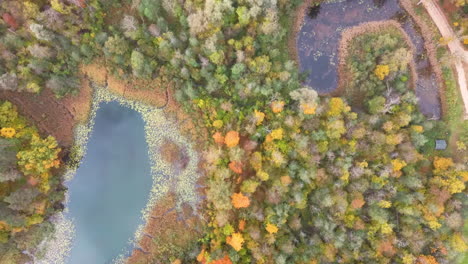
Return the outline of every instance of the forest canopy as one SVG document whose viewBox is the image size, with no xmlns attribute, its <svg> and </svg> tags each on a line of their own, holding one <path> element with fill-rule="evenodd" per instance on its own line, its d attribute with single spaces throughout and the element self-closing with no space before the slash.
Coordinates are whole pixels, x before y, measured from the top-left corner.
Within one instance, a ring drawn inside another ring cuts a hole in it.
<svg viewBox="0 0 468 264">
<path fill-rule="evenodd" d="M 160 0 L 119 1 L 77 0 L 23 1 L 7 0 L 0 3 L 0 90 L 38 92 L 50 88 L 58 97 L 77 93 L 80 87 L 78 65 L 102 60 L 111 73 L 125 79 L 172 80 L 174 96 L 186 111 L 203 124 L 194 134 L 205 128 L 209 132 L 203 150 L 206 193 L 204 236 L 197 241 L 197 255 L 179 251 L 166 255 L 152 255 L 154 263 L 176 261 L 208 263 L 452 263 L 468 249 L 463 232 L 467 199 L 465 185 L 468 178 L 467 160 L 457 164 L 451 156 L 429 150 L 439 121 L 429 121 L 418 111 L 417 98 L 410 86 L 408 64 L 411 59 L 406 48 L 398 37 L 390 34 L 365 35 L 357 39 L 358 44 L 366 43 L 361 57 L 355 56 L 349 67 L 353 75 L 347 88 L 360 94 L 359 105 L 349 96 L 338 97 L 320 96 L 310 87 L 303 86 L 295 59 L 288 52 L 287 42 L 295 8 L 302 1 L 230 0 L 182 1 Z M 19 116 L 11 103 L 3 102 L 0 118 L 2 161 L 0 214 L 9 220 L 0 222 L 0 242 L 17 244 L 8 254 L 15 254 L 24 249 L 15 234 L 20 228 L 43 232 L 52 228 L 44 220 L 53 213 L 53 204 L 61 201 L 63 192 L 51 171 L 59 165 L 57 144 L 52 137 L 43 138 Z M 40 211 L 31 205 L 46 203 Z M 1 243 L 0 252 L 6 247 Z"/>
<path fill-rule="evenodd" d="M 19 261 L 21 257 L 21 251 L 28 250 L 34 250 L 45 237 L 53 232 L 54 228 L 49 219 L 61 206 L 64 196 L 64 190 L 59 177 L 55 169 L 59 167 L 60 163 L 58 155 L 61 150 L 53 137 L 49 136 L 45 138 L 41 137 L 36 128 L 28 124 L 25 118 L 19 115 L 15 107 L 9 101 L 0 101 L 0 235 L 0 261 Z"/>
</svg>

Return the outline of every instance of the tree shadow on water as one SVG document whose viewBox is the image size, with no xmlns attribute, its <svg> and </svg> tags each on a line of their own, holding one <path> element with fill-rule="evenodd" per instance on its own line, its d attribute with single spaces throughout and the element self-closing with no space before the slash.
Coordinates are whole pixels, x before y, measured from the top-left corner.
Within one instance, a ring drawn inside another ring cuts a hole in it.
<svg viewBox="0 0 468 264">
<path fill-rule="evenodd" d="M 321 6 L 319 5 L 314 5 L 309 8 L 308 13 L 309 18 L 313 19 L 317 18 L 317 17 L 320 12 L 320 10 Z"/>
<path fill-rule="evenodd" d="M 384 6 L 387 0 L 373 0 L 374 4 L 377 8 L 380 8 Z"/>
</svg>

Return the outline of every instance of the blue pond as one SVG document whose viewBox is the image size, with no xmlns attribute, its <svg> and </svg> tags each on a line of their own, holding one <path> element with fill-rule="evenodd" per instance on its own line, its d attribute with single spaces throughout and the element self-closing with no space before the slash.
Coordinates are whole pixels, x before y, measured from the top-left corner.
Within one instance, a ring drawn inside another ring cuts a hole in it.
<svg viewBox="0 0 468 264">
<path fill-rule="evenodd" d="M 140 114 L 115 102 L 101 103 L 95 118 L 95 124 L 87 145 L 87 153 L 83 160 L 74 177 L 68 184 L 70 199 L 68 204 L 69 210 L 67 217 L 74 219 L 75 229 L 75 238 L 72 245 L 71 254 L 67 262 L 71 264 L 98 264 L 111 263 L 118 255 L 131 248 L 128 242 L 133 237 L 138 225 L 142 224 L 141 211 L 145 206 L 150 193 L 152 182 L 147 144 L 145 140 L 144 123 Z"/>
</svg>

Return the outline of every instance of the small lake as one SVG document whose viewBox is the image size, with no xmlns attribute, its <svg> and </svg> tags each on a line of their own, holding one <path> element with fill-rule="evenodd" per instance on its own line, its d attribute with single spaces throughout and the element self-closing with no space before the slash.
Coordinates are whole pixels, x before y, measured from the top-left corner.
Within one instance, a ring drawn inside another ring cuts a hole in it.
<svg viewBox="0 0 468 264">
<path fill-rule="evenodd" d="M 300 71 L 309 74 L 304 83 L 321 93 L 329 93 L 336 89 L 338 84 L 338 47 L 341 37 L 341 33 L 345 28 L 353 27 L 366 22 L 394 19 L 400 22 L 416 48 L 415 59 L 418 77 L 417 87 L 415 92 L 419 99 L 419 108 L 426 116 L 439 118 L 441 113 L 439 91 L 435 75 L 431 69 L 425 52 L 423 39 L 414 24 L 405 11 L 399 4 L 399 0 L 337 0 L 333 1 L 326 1 L 317 7 L 308 9 L 303 25 L 297 36 L 297 48 L 300 67 Z"/>
<path fill-rule="evenodd" d="M 68 212 L 67 217 L 74 221 L 75 229 L 75 236 L 72 244 L 71 253 L 66 264 L 104 264 L 111 263 L 117 256 L 132 248 L 128 241 L 133 239 L 138 226 L 143 223 L 141 211 L 146 206 L 152 185 L 150 163 L 147 144 L 145 139 L 144 122 L 140 113 L 114 102 L 101 103 L 94 120 L 94 126 L 87 145 L 87 152 L 73 179 L 68 183 L 69 193 Z"/>
</svg>

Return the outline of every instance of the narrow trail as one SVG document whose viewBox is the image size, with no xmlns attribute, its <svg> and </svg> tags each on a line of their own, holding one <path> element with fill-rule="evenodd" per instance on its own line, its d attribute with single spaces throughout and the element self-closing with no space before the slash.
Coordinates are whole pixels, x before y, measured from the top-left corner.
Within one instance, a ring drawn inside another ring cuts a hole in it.
<svg viewBox="0 0 468 264">
<path fill-rule="evenodd" d="M 457 38 L 449 22 L 440 7 L 432 0 L 421 0 L 420 2 L 424 6 L 431 18 L 434 22 L 439 30 L 442 36 L 446 39 L 453 39 L 448 44 L 449 49 L 452 55 L 456 58 L 455 62 L 455 66 L 457 73 L 458 83 L 460 90 L 461 95 L 464 103 L 465 113 L 464 119 L 468 121 L 468 90 L 467 77 L 465 73 L 465 67 L 468 67 L 468 53 Z"/>
</svg>

